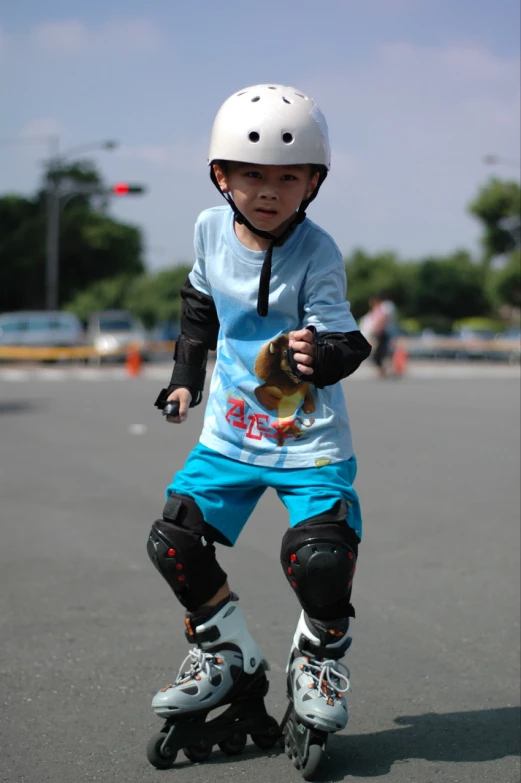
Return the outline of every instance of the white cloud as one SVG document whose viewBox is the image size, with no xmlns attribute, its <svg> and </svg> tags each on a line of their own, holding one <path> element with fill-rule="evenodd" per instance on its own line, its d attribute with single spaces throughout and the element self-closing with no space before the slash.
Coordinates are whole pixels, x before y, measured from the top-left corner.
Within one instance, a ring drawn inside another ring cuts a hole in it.
<svg viewBox="0 0 521 783">
<path fill-rule="evenodd" d="M 466 43 L 457 43 L 441 48 L 427 48 L 404 43 L 393 43 L 381 47 L 371 59 L 338 72 L 320 73 L 303 87 L 316 96 L 328 120 L 332 138 L 332 173 L 317 203 L 317 214 L 325 220 L 343 249 L 358 243 L 373 248 L 394 246 L 406 253 L 445 252 L 458 245 L 473 244 L 479 227 L 466 213 L 466 206 L 491 171 L 483 166 L 483 156 L 492 152 L 507 158 L 519 158 L 520 115 L 519 106 L 519 59 L 500 59 L 488 50 Z M 354 159 L 347 176 L 343 160 L 345 155 Z M 506 177 L 516 172 L 504 170 L 496 173 Z"/>
<path fill-rule="evenodd" d="M 0 139 L 1 165 L 4 173 L 16 161 L 22 161 L 36 169 L 40 167 L 43 160 L 47 160 L 58 152 L 59 138 L 64 134 L 64 129 L 56 119 L 51 117 L 41 117 L 28 122 L 17 132 L 10 136 L 6 135 Z"/>
<path fill-rule="evenodd" d="M 470 46 L 455 46 L 442 49 L 428 49 L 405 44 L 390 44 L 380 48 L 375 58 L 357 67 L 341 72 L 323 74 L 316 78 L 314 86 L 322 102 L 327 102 L 329 123 L 334 125 L 338 121 L 359 131 L 365 126 L 377 131 L 384 141 L 386 128 L 399 129 L 409 137 L 421 130 L 431 136 L 440 129 L 468 128 L 476 119 L 481 127 L 504 125 L 514 132 L 519 126 L 519 60 L 501 60 L 488 51 Z M 332 112 L 335 119 L 329 119 Z"/>
<path fill-rule="evenodd" d="M 93 37 L 82 22 L 71 20 L 67 21 L 44 23 L 39 25 L 32 30 L 28 37 L 29 44 L 34 48 L 42 49 L 56 55 L 71 55 L 83 53 L 92 45 Z"/>
<path fill-rule="evenodd" d="M 35 118 L 35 119 L 24 125 L 20 132 L 22 138 L 42 136 L 40 137 L 58 136 L 63 135 L 64 131 L 63 127 L 56 118 L 48 117 Z"/>
<path fill-rule="evenodd" d="M 140 161 L 162 170 L 167 169 L 177 171 L 200 171 L 207 161 L 207 143 L 200 142 L 182 143 L 174 145 L 130 145 L 124 146 L 117 152 L 118 156 L 131 160 Z"/>
<path fill-rule="evenodd" d="M 155 52 L 162 46 L 162 36 L 158 26 L 146 19 L 110 20 L 96 27 L 90 27 L 76 19 L 42 23 L 35 26 L 25 35 L 4 35 L 2 47 L 0 37 L 0 53 L 19 53 L 27 51 L 61 57 L 87 57 L 114 56 L 119 57 L 130 54 L 146 54 Z"/>
<path fill-rule="evenodd" d="M 363 6 L 364 11 L 371 13 L 401 13 L 405 11 L 416 10 L 426 5 L 427 0 L 349 0 L 351 5 L 356 5 Z"/>
</svg>

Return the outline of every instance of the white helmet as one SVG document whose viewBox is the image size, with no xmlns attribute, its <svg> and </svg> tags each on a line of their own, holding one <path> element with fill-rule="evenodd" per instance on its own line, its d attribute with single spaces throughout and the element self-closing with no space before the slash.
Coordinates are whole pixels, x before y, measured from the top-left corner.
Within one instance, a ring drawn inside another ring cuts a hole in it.
<svg viewBox="0 0 521 783">
<path fill-rule="evenodd" d="M 227 160 L 268 165 L 282 165 L 315 164 L 330 169 L 330 151 L 327 124 L 324 116 L 313 99 L 292 87 L 264 84 L 243 89 L 228 98 L 218 112 L 213 125 L 209 153 L 209 163 L 219 160 Z"/>
</svg>

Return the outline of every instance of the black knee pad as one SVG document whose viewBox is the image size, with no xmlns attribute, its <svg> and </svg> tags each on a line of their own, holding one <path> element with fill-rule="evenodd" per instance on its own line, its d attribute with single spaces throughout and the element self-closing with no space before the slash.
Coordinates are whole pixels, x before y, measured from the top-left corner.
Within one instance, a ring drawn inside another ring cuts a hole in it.
<svg viewBox="0 0 521 783">
<path fill-rule="evenodd" d="M 227 576 L 216 560 L 214 541 L 212 534 L 213 529 L 206 524 L 199 508 L 193 499 L 187 496 L 171 494 L 163 511 L 163 518 L 153 523 L 147 544 L 147 551 L 153 563 L 172 589 L 183 606 L 190 611 L 196 610 L 213 596 L 225 584 Z"/>
<path fill-rule="evenodd" d="M 347 505 L 341 500 L 341 505 L 332 509 L 331 513 L 312 518 L 287 531 L 283 538 L 281 550 L 281 564 L 288 580 L 303 608 L 311 618 L 326 621 L 344 617 L 354 617 L 354 609 L 350 602 L 353 578 L 355 573 L 358 544 L 358 539 L 352 528 L 346 522 Z"/>
</svg>

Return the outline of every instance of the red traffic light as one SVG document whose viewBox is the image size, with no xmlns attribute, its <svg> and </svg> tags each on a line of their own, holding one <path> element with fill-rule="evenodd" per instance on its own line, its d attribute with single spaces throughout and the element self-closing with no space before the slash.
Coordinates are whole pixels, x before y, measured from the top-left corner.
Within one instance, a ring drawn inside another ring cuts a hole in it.
<svg viewBox="0 0 521 783">
<path fill-rule="evenodd" d="M 122 182 L 112 185 L 111 192 L 116 195 L 120 195 L 139 194 L 144 192 L 145 190 L 144 186 Z"/>
</svg>

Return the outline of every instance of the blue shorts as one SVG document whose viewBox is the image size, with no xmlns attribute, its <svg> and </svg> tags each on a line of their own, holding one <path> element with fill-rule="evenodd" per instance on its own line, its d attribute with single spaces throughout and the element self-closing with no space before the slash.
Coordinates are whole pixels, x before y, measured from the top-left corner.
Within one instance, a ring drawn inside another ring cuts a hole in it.
<svg viewBox="0 0 521 783">
<path fill-rule="evenodd" d="M 354 456 L 348 460 L 322 466 L 292 469 L 258 466 L 234 460 L 206 447 L 199 443 L 189 456 L 183 469 L 176 473 L 166 491 L 167 497 L 174 492 L 192 497 L 201 509 L 205 521 L 221 533 L 233 546 L 262 495 L 268 487 L 274 488 L 289 513 L 289 523 L 292 528 L 309 518 L 330 510 L 337 501 L 343 498 L 347 501 L 349 509 L 347 522 L 361 540 L 362 534 L 362 520 L 358 496 L 352 486 L 357 472 L 357 462 Z"/>
</svg>

